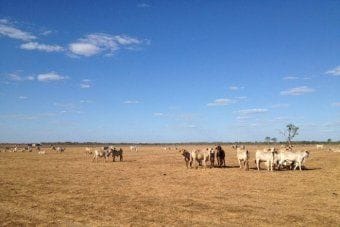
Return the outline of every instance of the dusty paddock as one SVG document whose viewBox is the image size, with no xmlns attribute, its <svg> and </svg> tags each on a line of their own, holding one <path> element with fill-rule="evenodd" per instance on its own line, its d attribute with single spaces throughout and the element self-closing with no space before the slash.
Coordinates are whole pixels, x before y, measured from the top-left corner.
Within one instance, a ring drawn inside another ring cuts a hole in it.
<svg viewBox="0 0 340 227">
<path fill-rule="evenodd" d="M 145 146 L 138 152 L 125 151 L 124 162 L 105 162 L 92 163 L 90 159 L 84 156 L 84 147 L 69 147 L 64 154 L 49 152 L 45 155 L 39 155 L 35 152 L 31 153 L 0 153 L 0 221 L 1 225 L 26 224 L 115 225 L 196 225 L 200 226 L 225 225 L 287 225 L 340 226 L 340 153 L 322 151 L 310 146 L 311 156 L 306 163 L 306 171 L 286 171 L 268 172 L 264 170 L 258 172 L 252 168 L 249 172 L 238 169 L 235 154 L 229 147 L 224 147 L 227 152 L 227 162 L 228 168 L 196 169 L 187 170 L 181 156 L 175 150 L 165 151 L 159 147 Z M 251 156 L 251 167 L 254 168 L 254 146 L 250 146 Z"/>
</svg>

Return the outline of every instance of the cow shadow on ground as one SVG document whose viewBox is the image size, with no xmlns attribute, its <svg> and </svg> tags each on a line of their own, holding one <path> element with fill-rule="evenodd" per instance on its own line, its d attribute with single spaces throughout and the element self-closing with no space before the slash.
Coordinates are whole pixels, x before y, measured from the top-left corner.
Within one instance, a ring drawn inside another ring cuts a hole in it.
<svg viewBox="0 0 340 227">
<path fill-rule="evenodd" d="M 211 168 L 228 168 L 226 169 L 231 168 L 239 168 L 239 166 L 237 165 L 227 165 L 225 166 L 214 166 Z"/>
<path fill-rule="evenodd" d="M 320 170 L 323 168 L 317 167 L 313 168 L 309 168 L 302 166 L 302 171 L 311 171 L 316 170 Z M 291 169 L 285 168 L 287 169 L 279 169 L 281 170 L 274 169 L 274 171 L 278 171 L 282 172 L 289 171 L 293 171 L 295 170 Z M 257 170 L 257 167 L 252 167 L 248 169 L 254 170 Z M 265 168 L 260 168 L 260 170 L 268 170 Z M 295 171 L 299 171 L 299 169 L 298 167 Z"/>
</svg>

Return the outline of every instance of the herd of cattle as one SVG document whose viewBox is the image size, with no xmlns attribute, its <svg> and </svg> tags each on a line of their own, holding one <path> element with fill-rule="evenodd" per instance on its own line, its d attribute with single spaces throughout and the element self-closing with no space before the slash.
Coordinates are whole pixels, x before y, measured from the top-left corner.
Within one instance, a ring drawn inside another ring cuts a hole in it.
<svg viewBox="0 0 340 227">
<path fill-rule="evenodd" d="M 29 145 L 22 147 L 18 146 L 10 147 L 9 146 L 5 147 L 2 149 L 0 149 L 0 153 L 2 152 L 6 153 L 7 152 L 13 153 L 18 152 L 30 152 L 37 151 L 39 155 L 40 154 L 46 154 L 47 152 L 46 150 L 42 150 L 42 146 L 40 145 L 35 145 L 33 146 L 29 144 Z M 49 149 L 58 153 L 62 153 L 64 152 L 66 148 L 58 146 L 51 145 L 47 147 L 49 148 Z"/>
<path fill-rule="evenodd" d="M 256 150 L 255 155 L 255 162 L 257 170 L 260 170 L 261 163 L 265 163 L 268 171 L 278 170 L 286 168 L 291 170 L 292 169 L 296 170 L 298 167 L 301 172 L 304 163 L 311 154 L 307 151 L 293 151 L 292 147 L 280 145 L 282 146 L 279 148 L 266 148 L 262 150 Z M 226 167 L 226 153 L 220 145 L 214 148 L 196 149 L 190 151 L 183 149 L 167 147 L 162 147 L 161 149 L 166 151 L 171 149 L 178 150 L 184 158 L 187 168 L 197 167 L 200 166 L 207 167 L 207 163 L 210 163 L 210 167 Z M 99 157 L 106 161 L 112 156 L 113 163 L 118 156 L 120 161 L 123 161 L 123 149 L 112 146 L 105 146 L 100 148 L 90 147 L 85 147 L 85 156 L 92 156 L 92 162 L 94 161 L 98 162 Z M 41 144 L 30 144 L 24 147 L 15 146 L 13 147 L 3 147 L 0 152 L 31 152 L 35 150 L 39 154 L 45 155 L 48 151 L 55 151 L 58 153 L 62 153 L 67 149 L 64 147 L 49 145 L 43 151 Z M 239 164 L 239 167 L 249 171 L 249 161 L 250 157 L 248 149 L 244 146 L 237 145 L 233 145 L 232 148 L 236 152 L 236 156 Z M 131 152 L 132 151 L 138 152 L 139 146 L 134 145 L 129 147 Z M 324 149 L 324 144 L 317 144 L 315 149 Z M 329 148 L 328 151 L 339 152 L 339 150 Z"/>
<path fill-rule="evenodd" d="M 257 170 L 260 170 L 260 164 L 265 163 L 268 171 L 279 170 L 285 168 L 293 169 L 296 170 L 298 166 L 300 171 L 302 170 L 302 166 L 310 154 L 308 151 L 293 151 L 291 147 L 283 147 L 283 145 L 280 149 L 274 148 L 266 148 L 262 150 L 256 150 L 255 155 L 255 161 Z M 226 166 L 226 160 L 225 162 L 226 154 L 224 150 L 223 150 L 221 146 L 218 146 L 214 148 L 199 149 L 195 149 L 190 152 L 185 149 L 181 149 L 180 152 L 184 157 L 187 168 L 202 166 L 205 168 L 207 166 L 207 162 L 210 162 L 210 167 L 215 167 L 215 159 L 217 162 L 217 166 L 220 167 Z M 245 170 L 249 170 L 249 151 L 243 146 L 233 145 L 232 147 L 236 152 L 236 156 L 239 164 L 239 168 L 244 168 Z"/>
</svg>

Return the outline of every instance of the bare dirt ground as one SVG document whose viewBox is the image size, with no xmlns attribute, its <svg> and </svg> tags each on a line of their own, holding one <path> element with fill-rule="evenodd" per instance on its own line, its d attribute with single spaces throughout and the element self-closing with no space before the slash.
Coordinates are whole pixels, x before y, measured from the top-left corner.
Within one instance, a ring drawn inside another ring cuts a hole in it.
<svg viewBox="0 0 340 227">
<path fill-rule="evenodd" d="M 50 151 L 45 155 L 39 155 L 35 152 L 31 153 L 0 153 L 0 225 L 31 224 L 101 225 L 154 225 L 198 226 L 225 225 L 232 226 L 240 225 L 253 226 L 257 225 L 332 226 L 340 226 L 340 153 L 317 150 L 312 146 L 308 147 L 312 154 L 305 164 L 307 171 L 281 171 L 271 172 L 255 170 L 254 158 L 255 146 L 248 147 L 251 153 L 250 171 L 240 170 L 237 165 L 236 154 L 229 146 L 223 146 L 227 153 L 227 168 L 199 169 L 186 169 L 183 159 L 177 150 L 165 151 L 155 146 L 144 146 L 137 152 L 131 152 L 124 146 L 125 155 L 123 162 L 91 162 L 91 158 L 85 158 L 83 147 L 68 147 L 63 155 Z"/>
</svg>

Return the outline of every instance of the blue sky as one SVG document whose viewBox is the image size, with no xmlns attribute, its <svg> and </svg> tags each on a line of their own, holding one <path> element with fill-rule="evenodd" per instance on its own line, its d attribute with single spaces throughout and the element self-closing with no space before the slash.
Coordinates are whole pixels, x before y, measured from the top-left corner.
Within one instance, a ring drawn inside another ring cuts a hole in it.
<svg viewBox="0 0 340 227">
<path fill-rule="evenodd" d="M 301 128 L 296 140 L 340 140 L 340 1 L 334 1 L 16 1 L 0 1 L 0 142 L 80 141 L 121 142 L 175 142 L 198 141 L 263 141 L 266 136 L 284 139 L 279 132 L 289 123 L 293 123 Z"/>
</svg>

